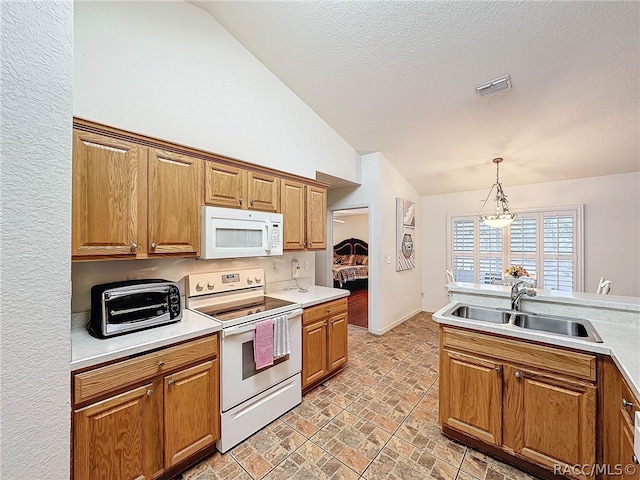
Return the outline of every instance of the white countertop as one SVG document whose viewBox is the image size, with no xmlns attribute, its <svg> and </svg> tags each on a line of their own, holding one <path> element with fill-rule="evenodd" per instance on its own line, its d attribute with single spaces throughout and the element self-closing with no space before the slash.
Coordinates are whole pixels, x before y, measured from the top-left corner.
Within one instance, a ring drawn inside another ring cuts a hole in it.
<svg viewBox="0 0 640 480">
<path fill-rule="evenodd" d="M 314 285 L 315 286 L 304 286 L 309 290 L 306 292 L 302 292 L 297 289 L 277 292 L 271 292 L 266 295 L 275 298 L 301 304 L 303 308 L 306 308 L 318 304 L 345 297 L 351 295 L 348 290 L 334 288 Z"/>
<path fill-rule="evenodd" d="M 93 366 L 106 362 L 121 359 L 128 356 L 149 351 L 194 338 L 219 331 L 223 327 L 220 323 L 206 316 L 184 308 L 182 321 L 175 323 L 105 339 L 98 339 L 90 335 L 85 328 L 88 318 L 87 314 L 74 315 L 71 332 L 72 350 L 71 371 Z M 301 292 L 297 290 L 274 292 L 267 294 L 272 297 L 300 304 L 304 308 L 321 303 L 348 296 L 350 292 L 346 290 L 320 286 L 308 286 L 308 292 Z"/>
<path fill-rule="evenodd" d="M 521 304 L 523 312 L 544 313 L 589 320 L 602 339 L 602 344 L 570 337 L 505 325 L 448 316 L 442 314 L 456 303 L 463 303 L 457 296 L 465 298 L 464 304 L 473 294 L 482 300 L 482 306 L 488 306 L 493 301 L 496 307 L 509 309 L 510 287 L 461 283 L 453 283 L 446 286 L 454 297 L 454 301 L 433 314 L 433 319 L 438 323 L 498 334 L 591 352 L 611 356 L 634 392 L 640 398 L 640 298 L 591 294 L 576 292 L 559 292 L 539 289 L 536 297 L 523 299 Z"/>
<path fill-rule="evenodd" d="M 206 316 L 184 308 L 182 321 L 175 323 L 105 339 L 99 339 L 90 335 L 83 324 L 72 323 L 71 335 L 72 349 L 71 371 L 93 366 L 106 362 L 123 358 L 134 354 L 141 353 L 219 331 L 222 325 L 218 322 Z"/>
</svg>

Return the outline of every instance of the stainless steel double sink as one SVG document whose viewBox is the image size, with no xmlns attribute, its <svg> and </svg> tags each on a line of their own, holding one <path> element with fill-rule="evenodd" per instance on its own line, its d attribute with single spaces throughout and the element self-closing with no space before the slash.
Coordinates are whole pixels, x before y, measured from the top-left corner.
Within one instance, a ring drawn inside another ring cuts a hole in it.
<svg viewBox="0 0 640 480">
<path fill-rule="evenodd" d="M 544 332 L 551 334 L 567 336 L 589 341 L 601 343 L 602 340 L 591 323 L 587 320 L 548 315 L 542 315 L 517 311 L 488 308 L 468 305 L 458 305 L 445 312 L 444 316 L 449 315 L 455 317 L 478 321 L 505 325 Z"/>
</svg>

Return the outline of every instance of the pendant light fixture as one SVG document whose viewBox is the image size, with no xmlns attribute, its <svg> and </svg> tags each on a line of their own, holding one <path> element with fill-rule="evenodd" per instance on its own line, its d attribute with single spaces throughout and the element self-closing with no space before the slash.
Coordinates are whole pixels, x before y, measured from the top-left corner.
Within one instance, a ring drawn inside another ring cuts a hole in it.
<svg viewBox="0 0 640 480">
<path fill-rule="evenodd" d="M 492 185 L 491 189 L 484 202 L 479 214 L 479 220 L 492 227 L 499 228 L 511 224 L 516 217 L 516 214 L 512 214 L 509 209 L 508 202 L 499 179 L 499 164 L 504 160 L 501 158 L 494 158 L 492 162 L 496 164 L 496 183 Z M 495 198 L 496 208 L 495 214 L 489 215 L 482 215 L 482 212 L 494 188 L 496 188 L 496 194 Z"/>
</svg>

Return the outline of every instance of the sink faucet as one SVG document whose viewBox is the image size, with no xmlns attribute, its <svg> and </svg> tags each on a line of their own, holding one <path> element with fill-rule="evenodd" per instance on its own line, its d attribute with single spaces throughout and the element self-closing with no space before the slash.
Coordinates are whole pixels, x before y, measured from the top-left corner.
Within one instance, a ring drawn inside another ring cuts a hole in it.
<svg viewBox="0 0 640 480">
<path fill-rule="evenodd" d="M 521 297 L 525 295 L 532 297 L 536 296 L 537 293 L 535 289 L 526 287 L 523 280 L 513 283 L 511 290 L 511 309 L 514 311 L 519 311 L 520 301 Z"/>
</svg>

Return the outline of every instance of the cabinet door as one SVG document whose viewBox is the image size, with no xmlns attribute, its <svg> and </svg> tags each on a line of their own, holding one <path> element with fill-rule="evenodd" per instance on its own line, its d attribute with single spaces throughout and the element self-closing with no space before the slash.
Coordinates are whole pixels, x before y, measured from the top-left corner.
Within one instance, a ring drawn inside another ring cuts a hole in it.
<svg viewBox="0 0 640 480">
<path fill-rule="evenodd" d="M 299 182 L 283 179 L 281 182 L 281 210 L 283 214 L 284 238 L 283 246 L 284 250 L 300 250 L 305 248 L 305 212 L 304 208 L 305 202 L 305 185 Z"/>
<path fill-rule="evenodd" d="M 622 425 L 621 429 L 619 453 L 620 451 L 620 458 L 618 463 L 622 469 L 622 474 L 619 478 L 623 480 L 640 480 L 640 465 L 636 456 L 633 449 L 634 441 L 632 426 L 624 417 L 621 420 Z"/>
<path fill-rule="evenodd" d="M 205 162 L 205 203 L 208 205 L 233 208 L 246 208 L 245 203 L 246 192 L 247 188 L 246 183 L 246 171 L 239 168 L 213 162 Z"/>
<path fill-rule="evenodd" d="M 306 212 L 307 216 L 306 227 L 306 247 L 309 249 L 319 249 L 326 248 L 326 216 L 327 206 L 326 189 L 311 186 L 307 186 L 307 199 Z"/>
<path fill-rule="evenodd" d="M 347 313 L 343 313 L 329 317 L 328 324 L 328 370 L 332 371 L 346 364 L 348 352 L 348 317 Z"/>
<path fill-rule="evenodd" d="M 82 132 L 75 130 L 73 135 L 72 214 L 72 256 L 77 257 L 103 255 L 135 255 L 142 240 L 138 229 L 140 221 L 146 227 L 146 188 L 143 184 L 146 180 L 146 150 L 134 144 L 100 135 Z"/>
<path fill-rule="evenodd" d="M 164 382 L 165 406 L 165 464 L 167 468 L 172 466 L 188 457 L 199 450 L 215 442 L 219 437 L 218 363 L 216 359 L 165 377 Z"/>
<path fill-rule="evenodd" d="M 303 353 L 302 366 L 302 386 L 303 388 L 322 378 L 328 373 L 327 366 L 327 321 L 324 319 L 302 328 L 302 349 Z"/>
<path fill-rule="evenodd" d="M 202 203 L 202 160 L 150 148 L 149 155 L 148 231 L 148 251 L 150 255 L 167 254 L 189 254 L 198 255 L 200 250 L 200 207 Z"/>
<path fill-rule="evenodd" d="M 494 445 L 501 445 L 502 411 L 502 368 L 501 364 L 485 360 L 477 357 L 443 349 L 440 366 L 440 416 L 441 423 L 475 438 Z"/>
<path fill-rule="evenodd" d="M 515 414 L 520 433 L 519 443 L 515 445 L 515 451 L 533 462 L 553 470 L 556 465 L 576 465 L 595 464 L 595 442 L 596 390 L 594 385 L 560 377 L 514 368 L 514 374 L 505 376 L 505 382 L 515 382 L 520 386 L 513 389 L 520 393 L 519 409 Z"/>
<path fill-rule="evenodd" d="M 247 195 L 249 202 L 248 209 L 274 212 L 278 212 L 280 208 L 280 179 L 270 175 L 254 172 L 248 172 L 248 191 Z"/>
<path fill-rule="evenodd" d="M 74 480 L 150 480 L 162 467 L 153 461 L 160 456 L 162 426 L 155 414 L 158 410 L 158 401 L 163 392 L 155 391 L 152 383 L 97 403 L 74 412 Z"/>
</svg>

